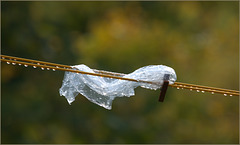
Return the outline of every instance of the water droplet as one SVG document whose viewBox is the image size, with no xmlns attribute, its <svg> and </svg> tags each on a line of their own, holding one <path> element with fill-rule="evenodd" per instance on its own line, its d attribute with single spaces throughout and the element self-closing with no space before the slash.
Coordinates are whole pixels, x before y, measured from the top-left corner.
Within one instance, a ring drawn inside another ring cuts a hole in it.
<svg viewBox="0 0 240 145">
<path fill-rule="evenodd" d="M 16 65 L 16 63 L 12 63 L 12 65 Z"/>
<path fill-rule="evenodd" d="M 28 67 L 28 65 L 26 64 L 23 66 Z"/>
<path fill-rule="evenodd" d="M 198 89 L 197 92 L 200 92 Z"/>
<path fill-rule="evenodd" d="M 211 94 L 214 94 L 214 92 L 211 92 Z"/>
<path fill-rule="evenodd" d="M 51 69 L 54 71 L 55 71 L 55 69 Z"/>
<path fill-rule="evenodd" d="M 47 70 L 50 70 L 48 67 Z"/>
<path fill-rule="evenodd" d="M 177 89 L 180 89 L 178 86 Z"/>
<path fill-rule="evenodd" d="M 40 63 L 36 63 L 39 65 L 40 65 Z"/>
<path fill-rule="evenodd" d="M 202 91 L 200 92 L 205 93 L 205 91 Z"/>
<path fill-rule="evenodd" d="M 43 69 L 45 68 L 41 67 L 42 70 L 45 70 Z"/>
<path fill-rule="evenodd" d="M 38 68 L 35 66 L 33 66 L 33 68 Z"/>
<path fill-rule="evenodd" d="M 231 93 L 230 96 L 232 96 Z"/>
<path fill-rule="evenodd" d="M 20 66 L 23 65 L 19 63 L 18 65 Z"/>
<path fill-rule="evenodd" d="M 227 96 L 227 94 L 224 94 L 224 96 Z"/>
<path fill-rule="evenodd" d="M 189 90 L 192 91 L 192 89 Z"/>
<path fill-rule="evenodd" d="M 56 68 L 59 68 L 57 65 Z"/>
<path fill-rule="evenodd" d="M 5 63 L 10 64 L 10 62 L 7 62 Z"/>
</svg>

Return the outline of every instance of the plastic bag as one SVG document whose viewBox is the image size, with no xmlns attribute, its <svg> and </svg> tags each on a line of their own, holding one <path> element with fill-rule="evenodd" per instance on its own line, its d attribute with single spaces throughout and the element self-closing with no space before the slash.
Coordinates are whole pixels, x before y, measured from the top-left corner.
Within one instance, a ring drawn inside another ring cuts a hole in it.
<svg viewBox="0 0 240 145">
<path fill-rule="evenodd" d="M 112 102 L 115 97 L 121 97 L 125 96 L 129 97 L 135 95 L 134 89 L 139 86 L 144 88 L 151 89 L 155 90 L 161 88 L 165 74 L 169 74 L 169 84 L 173 84 L 176 80 L 176 75 L 175 71 L 171 68 L 167 66 L 163 65 L 151 65 L 140 68 L 133 72 L 129 74 L 122 76 L 124 78 L 129 78 L 137 80 L 150 81 L 158 84 L 153 84 L 138 82 L 129 81 L 109 78 L 90 75 L 75 73 L 70 72 L 66 72 L 64 77 L 62 86 L 59 91 L 60 95 L 65 97 L 70 105 L 74 101 L 76 96 L 80 93 L 92 102 L 98 104 L 98 105 L 110 110 L 112 106 Z M 72 68 L 82 71 L 96 73 L 86 65 L 81 64 L 81 65 L 72 66 Z"/>
</svg>

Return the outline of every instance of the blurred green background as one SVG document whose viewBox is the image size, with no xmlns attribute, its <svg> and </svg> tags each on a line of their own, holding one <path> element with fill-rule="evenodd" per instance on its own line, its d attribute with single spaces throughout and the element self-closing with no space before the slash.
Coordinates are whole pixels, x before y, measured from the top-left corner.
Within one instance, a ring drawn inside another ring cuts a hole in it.
<svg viewBox="0 0 240 145">
<path fill-rule="evenodd" d="M 71 65 L 85 64 L 92 68 L 118 72 L 129 73 L 143 66 L 154 64 L 165 64 L 175 69 L 179 82 L 190 83 L 230 89 L 239 90 L 239 2 L 233 2 L 1 2 L 1 53 L 7 55 Z M 110 111 L 88 101 L 85 97 L 78 95 L 73 103 L 69 105 L 64 97 L 60 96 L 58 91 L 61 86 L 64 73 L 59 71 L 54 72 L 9 65 L 1 63 L 1 137 L 2 143 L 239 143 L 239 97 L 226 97 L 216 94 L 191 92 L 187 90 L 178 90 L 174 88 L 169 88 L 164 103 L 158 103 L 159 92 L 137 87 L 135 96 L 131 97 L 116 98 L 113 102 L 113 107 Z"/>
</svg>

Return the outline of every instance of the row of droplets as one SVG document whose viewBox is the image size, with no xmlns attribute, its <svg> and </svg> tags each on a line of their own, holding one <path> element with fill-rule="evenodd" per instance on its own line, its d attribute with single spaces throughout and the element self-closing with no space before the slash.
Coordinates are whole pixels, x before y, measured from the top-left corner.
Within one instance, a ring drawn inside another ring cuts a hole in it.
<svg viewBox="0 0 240 145">
<path fill-rule="evenodd" d="M 18 63 L 12 62 L 12 63 L 8 61 L 5 63 L 15 65 Z M 22 66 L 29 67 L 27 66 L 29 65 L 25 64 Z M 38 67 L 34 65 L 33 66 L 34 69 Z M 46 70 L 50 70 L 50 68 L 46 67 Z M 43 67 L 40 68 L 43 70 L 45 70 L 45 68 Z M 23 64 L 19 63 L 17 64 L 20 66 Z M 37 65 L 42 65 L 39 63 L 37 63 Z M 56 71 L 56 69 L 51 69 L 54 71 Z M 12 60 L 16 61 L 18 60 L 14 59 Z M 5 59 L 3 56 L 2 59 Z M 59 68 L 57 65 L 56 68 Z M 10 60 L 11 60 L 11 59 L 10 58 Z"/>
<path fill-rule="evenodd" d="M 7 65 L 8 64 L 16 65 L 17 63 L 13 62 L 6 61 Z M 28 67 L 28 65 L 26 64 L 18 63 L 19 67 L 20 66 L 23 65 L 23 66 Z M 46 67 L 41 67 L 42 70 L 46 70 L 44 69 L 49 70 L 50 70 L 50 67 L 49 69 L 46 65 Z M 33 65 L 33 67 L 34 69 L 38 67 L 38 66 Z M 37 63 L 35 64 L 39 65 L 43 65 L 45 64 Z M 66 67 L 65 67 L 61 67 L 64 69 L 71 69 Z M 8 59 L 11 61 L 11 60 L 18 61 L 16 59 Z M 60 68 L 59 66 L 55 66 L 56 68 Z M 5 59 L 5 57 L 2 57 L 0 58 Z M 56 69 L 53 69 L 51 70 L 56 71 Z M 75 73 L 79 74 L 79 72 L 77 72 Z M 112 78 L 111 78 L 109 79 L 114 79 Z M 102 77 L 101 75 L 100 77 Z"/>
<path fill-rule="evenodd" d="M 205 92 L 204 90 L 200 91 L 201 88 L 199 88 L 195 87 L 196 90 L 198 92 L 206 93 Z M 181 87 L 181 89 L 185 89 L 183 88 L 188 86 L 178 85 L 180 86 L 176 88 L 179 90 Z M 217 90 L 215 90 L 209 89 L 209 93 L 210 91 L 212 95 L 216 93 L 212 92 Z M 193 89 L 191 88 L 195 88 L 193 87 L 191 85 L 189 90 L 192 91 Z M 222 95 L 227 96 L 227 94 L 224 94 Z M 233 96 L 231 94 L 228 96 Z"/>
<path fill-rule="evenodd" d="M 185 89 L 183 88 L 188 86 L 182 85 L 178 85 L 180 86 L 176 88 L 179 90 L 181 87 L 181 89 Z M 6 63 L 9 64 L 15 65 L 18 63 L 12 62 L 12 63 L 7 61 Z M 200 88 L 195 87 L 194 91 L 195 89 L 197 92 L 201 92 L 199 91 L 202 89 Z M 211 94 L 216 94 L 212 91 L 217 91 L 215 90 L 209 89 L 208 93 L 209 92 L 211 92 Z M 190 89 L 188 90 L 192 91 L 194 87 L 190 86 Z M 38 67 L 34 65 L 33 66 L 34 69 Z M 50 70 L 50 68 L 46 67 L 46 70 Z M 26 67 L 28 67 L 28 65 L 26 64 L 23 65 Z M 45 68 L 43 67 L 40 68 L 43 70 L 45 70 Z M 205 91 L 204 90 L 200 91 L 203 93 L 205 93 Z M 20 66 L 23 64 L 19 63 L 17 64 Z M 37 65 L 42 65 L 39 63 L 37 63 Z M 54 71 L 56 71 L 56 69 L 51 69 Z M 227 96 L 227 94 L 222 94 L 225 96 Z M 18 60 L 14 59 L 12 60 L 16 61 Z M 65 69 L 69 69 L 64 67 L 63 67 Z M 228 96 L 233 96 L 231 94 Z M 3 56 L 2 59 L 5 59 Z M 57 65 L 56 68 L 59 68 Z M 13 59 L 8 59 L 11 60 Z"/>
</svg>

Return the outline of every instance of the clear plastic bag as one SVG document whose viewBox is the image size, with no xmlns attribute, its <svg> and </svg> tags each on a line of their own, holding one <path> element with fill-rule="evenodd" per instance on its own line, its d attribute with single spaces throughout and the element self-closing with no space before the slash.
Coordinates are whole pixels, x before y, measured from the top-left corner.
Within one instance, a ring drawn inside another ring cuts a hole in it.
<svg viewBox="0 0 240 145">
<path fill-rule="evenodd" d="M 110 110 L 112 106 L 112 102 L 115 97 L 121 97 L 125 96 L 129 97 L 135 95 L 134 89 L 139 86 L 144 88 L 151 89 L 155 90 L 161 88 L 163 83 L 165 74 L 169 74 L 169 84 L 173 84 L 176 80 L 176 75 L 175 71 L 171 68 L 167 66 L 161 65 L 151 65 L 140 68 L 133 72 L 129 74 L 122 76 L 124 78 L 131 78 L 131 79 L 147 81 L 155 82 L 157 84 L 151 84 L 147 83 L 137 82 L 122 80 L 109 78 L 90 75 L 75 73 L 70 72 L 66 72 L 64 77 L 62 86 L 59 91 L 61 96 L 65 96 L 70 105 L 74 101 L 76 96 L 80 93 L 92 102 L 98 104 L 98 105 Z M 82 71 L 96 73 L 86 65 L 81 64 L 81 65 L 72 66 L 72 68 Z"/>
</svg>

